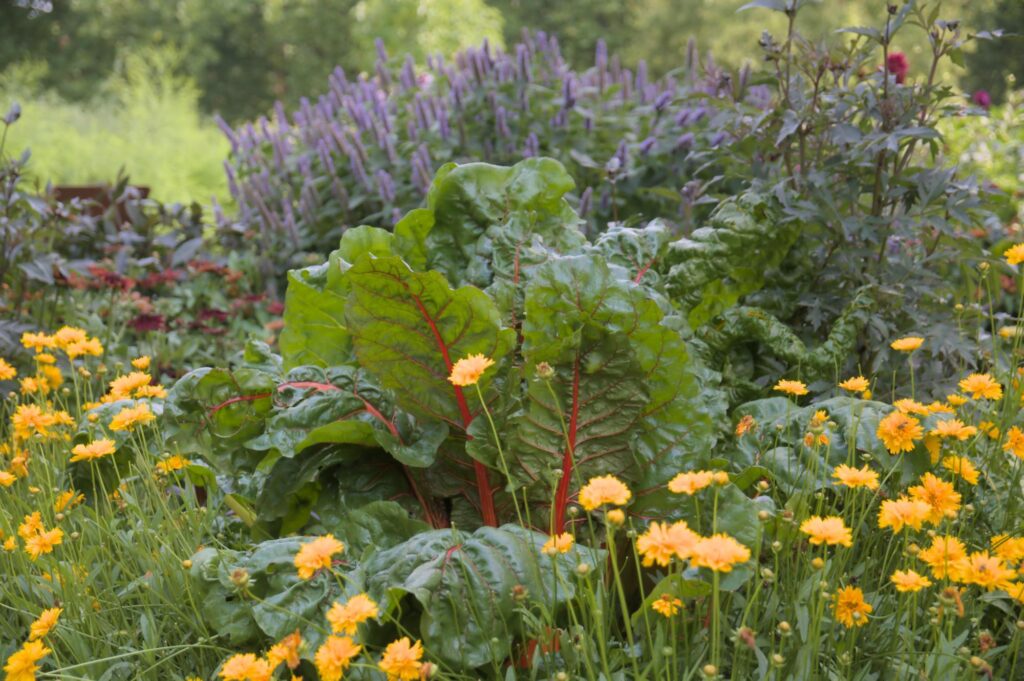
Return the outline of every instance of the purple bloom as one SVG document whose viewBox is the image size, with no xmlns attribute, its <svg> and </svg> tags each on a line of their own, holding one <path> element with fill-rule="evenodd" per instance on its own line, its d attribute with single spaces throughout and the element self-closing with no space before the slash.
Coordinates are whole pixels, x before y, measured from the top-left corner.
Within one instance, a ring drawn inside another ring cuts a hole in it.
<svg viewBox="0 0 1024 681">
<path fill-rule="evenodd" d="M 580 199 L 578 212 L 581 217 L 585 216 L 590 212 L 593 189 L 588 186 L 581 195 Z"/>
<path fill-rule="evenodd" d="M 987 91 L 982 89 L 975 92 L 971 98 L 972 103 L 986 110 L 990 109 L 991 103 L 991 96 Z"/>
</svg>

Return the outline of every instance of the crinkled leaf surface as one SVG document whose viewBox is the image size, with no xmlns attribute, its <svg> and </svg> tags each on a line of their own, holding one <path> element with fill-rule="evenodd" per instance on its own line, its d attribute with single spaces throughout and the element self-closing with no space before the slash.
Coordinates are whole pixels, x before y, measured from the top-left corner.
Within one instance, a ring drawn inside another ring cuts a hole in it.
<svg viewBox="0 0 1024 681">
<path fill-rule="evenodd" d="M 481 528 L 469 535 L 452 530 L 439 530 L 421 533 L 401 544 L 375 554 L 364 565 L 368 591 L 389 609 L 396 608 L 406 594 L 411 595 L 421 608 L 419 632 L 426 647 L 445 661 L 469 669 L 506 659 L 510 653 L 513 639 L 520 631 L 520 617 L 513 596 L 513 588 L 524 587 L 531 599 L 541 600 L 557 610 L 576 594 L 572 571 L 582 560 L 599 569 L 603 564 L 603 552 L 576 545 L 570 552 L 552 558 L 540 552 L 547 537 L 512 524 L 499 528 Z"/>
<path fill-rule="evenodd" d="M 400 406 L 416 414 L 465 427 L 472 419 L 464 391 L 447 380 L 454 362 L 467 355 L 481 353 L 499 362 L 512 345 L 512 331 L 502 328 L 497 308 L 487 295 L 474 287 L 452 288 L 439 272 L 414 273 L 401 258 L 364 256 L 358 260 L 346 274 L 351 290 L 345 312 L 346 325 L 352 333 L 353 345 L 360 366 L 380 381 L 383 387 L 393 391 Z"/>
</svg>

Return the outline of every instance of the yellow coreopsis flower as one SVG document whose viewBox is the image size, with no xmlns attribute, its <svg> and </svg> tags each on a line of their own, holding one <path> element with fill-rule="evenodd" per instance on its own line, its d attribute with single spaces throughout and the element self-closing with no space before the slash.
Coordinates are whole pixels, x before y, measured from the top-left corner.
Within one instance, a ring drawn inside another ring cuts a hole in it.
<svg viewBox="0 0 1024 681">
<path fill-rule="evenodd" d="M 52 414 L 45 412 L 38 406 L 34 404 L 21 404 L 16 407 L 14 413 L 11 417 L 11 422 L 16 438 L 20 440 L 26 440 L 34 434 L 46 438 L 50 433 L 49 429 L 57 423 Z"/>
<path fill-rule="evenodd" d="M 891 575 L 890 580 L 895 586 L 896 590 L 902 593 L 913 593 L 932 585 L 932 581 L 925 576 L 919 574 L 912 570 L 901 571 L 897 570 Z"/>
<path fill-rule="evenodd" d="M 773 390 L 794 396 L 802 396 L 808 394 L 808 390 L 806 386 L 803 382 L 795 380 L 786 380 L 784 379 L 777 382 L 777 383 L 773 388 Z"/>
<path fill-rule="evenodd" d="M 110 430 L 115 431 L 132 430 L 135 426 L 146 424 L 155 420 L 156 416 L 152 412 L 148 404 L 143 401 L 133 406 L 125 407 L 118 412 L 112 419 L 109 425 Z"/>
<path fill-rule="evenodd" d="M 404 637 L 391 643 L 386 647 L 378 666 L 387 676 L 390 681 L 415 681 L 419 679 L 422 666 L 421 660 L 423 653 L 422 644 L 417 640 L 414 644 L 408 637 Z"/>
<path fill-rule="evenodd" d="M 656 612 L 660 614 L 667 619 L 672 617 L 682 608 L 683 604 L 681 600 L 668 593 L 663 593 L 660 597 L 654 600 L 651 604 L 651 608 Z"/>
<path fill-rule="evenodd" d="M 913 352 L 922 346 L 924 339 L 920 337 L 912 336 L 907 336 L 893 341 L 889 346 L 893 349 L 902 352 Z"/>
<path fill-rule="evenodd" d="M 951 536 L 936 536 L 929 547 L 918 554 L 918 558 L 930 567 L 933 575 L 936 579 L 943 579 L 948 575 L 955 579 L 961 574 L 968 564 L 967 555 L 964 545 L 958 538 Z"/>
<path fill-rule="evenodd" d="M 863 393 L 869 390 L 870 385 L 868 379 L 863 376 L 859 375 L 854 377 L 849 378 L 838 384 L 838 387 L 846 391 L 851 392 Z"/>
<path fill-rule="evenodd" d="M 1012 537 L 1000 534 L 992 537 L 990 541 L 993 552 L 1007 562 L 1011 562 L 1024 561 L 1024 537 Z"/>
<path fill-rule="evenodd" d="M 931 508 L 928 519 L 931 524 L 938 524 L 945 516 L 953 517 L 961 506 L 961 495 L 957 492 L 952 484 L 937 477 L 931 473 L 925 473 L 921 478 L 921 484 L 909 488 L 908 491 L 911 497 L 928 504 Z"/>
<path fill-rule="evenodd" d="M 321 681 L 340 681 L 344 673 L 349 667 L 352 661 L 362 651 L 362 646 L 355 643 L 350 637 L 329 636 L 316 652 L 315 662 Z"/>
<path fill-rule="evenodd" d="M 980 475 L 978 470 L 970 459 L 960 456 L 947 456 L 941 460 L 942 466 L 955 474 L 971 485 L 977 485 Z"/>
<path fill-rule="evenodd" d="M 156 463 L 155 467 L 158 472 L 165 475 L 185 468 L 191 464 L 190 460 L 179 455 L 173 455 Z"/>
<path fill-rule="evenodd" d="M 866 465 L 860 468 L 855 468 L 845 464 L 841 464 L 834 469 L 833 474 L 837 485 L 843 485 L 852 488 L 864 487 L 870 490 L 878 489 L 879 485 L 879 474 Z"/>
<path fill-rule="evenodd" d="M 270 681 L 273 671 L 268 661 L 262 659 L 251 653 L 234 655 L 223 664 L 219 673 L 223 681 Z"/>
<path fill-rule="evenodd" d="M 285 663 L 288 668 L 292 670 L 296 669 L 301 662 L 299 654 L 299 650 L 302 644 L 302 638 L 298 629 L 271 647 L 267 652 L 266 657 L 271 669 L 276 669 L 281 663 Z"/>
<path fill-rule="evenodd" d="M 111 401 L 126 399 L 133 397 L 138 390 L 151 384 L 152 378 L 148 373 L 137 371 L 118 377 L 110 382 L 108 393 Z"/>
<path fill-rule="evenodd" d="M 24 643 L 21 648 L 8 658 L 4 667 L 6 681 L 34 681 L 40 668 L 38 662 L 52 651 L 39 640 L 29 640 Z"/>
<path fill-rule="evenodd" d="M 935 428 L 929 432 L 941 438 L 957 439 L 963 442 L 977 434 L 978 430 L 975 426 L 966 425 L 958 419 L 944 419 L 936 422 Z"/>
<path fill-rule="evenodd" d="M 454 385 L 460 387 L 464 387 L 475 385 L 486 370 L 495 363 L 492 359 L 482 354 L 470 355 L 457 361 L 452 367 L 448 380 Z"/>
<path fill-rule="evenodd" d="M 913 414 L 922 416 L 926 416 L 930 414 L 928 407 L 910 398 L 904 398 L 894 402 L 893 405 L 895 407 L 901 412 L 905 414 Z"/>
<path fill-rule="evenodd" d="M 672 493 L 692 495 L 714 483 L 714 471 L 690 471 L 677 474 L 668 484 L 668 488 Z"/>
<path fill-rule="evenodd" d="M 972 553 L 958 575 L 954 575 L 954 579 L 958 579 L 964 583 L 977 585 L 989 591 L 1006 588 L 1016 576 L 1016 571 L 1007 567 L 1000 556 L 993 556 L 985 551 Z"/>
<path fill-rule="evenodd" d="M 542 553 L 552 556 L 569 552 L 573 547 L 575 543 L 575 539 L 571 533 L 566 532 L 549 537 L 541 549 Z"/>
<path fill-rule="evenodd" d="M 868 614 L 874 609 L 871 605 L 865 602 L 861 589 L 847 585 L 836 592 L 834 602 L 834 613 L 837 621 L 841 622 L 846 628 L 865 625 L 868 621 Z"/>
<path fill-rule="evenodd" d="M 344 545 L 330 534 L 327 534 L 303 545 L 297 553 L 294 559 L 294 563 L 301 579 L 310 579 L 319 569 L 329 569 L 332 564 L 332 556 L 344 551 Z"/>
<path fill-rule="evenodd" d="M 64 326 L 52 336 L 58 348 L 65 348 L 76 343 L 85 342 L 88 338 L 86 331 L 82 329 L 68 326 Z"/>
<path fill-rule="evenodd" d="M 619 479 L 611 475 L 592 477 L 579 492 L 578 499 L 581 506 L 589 512 L 594 510 L 606 504 L 610 504 L 620 506 L 628 503 L 632 495 L 628 487 Z"/>
<path fill-rule="evenodd" d="M 637 539 L 636 544 L 637 551 L 643 558 L 643 566 L 649 567 L 655 564 L 663 567 L 668 566 L 673 558 L 684 560 L 690 558 L 697 543 L 700 539 L 699 535 L 692 531 L 684 521 L 678 521 L 672 524 L 655 522 L 651 523 L 647 530 Z"/>
<path fill-rule="evenodd" d="M 141 371 L 145 371 L 149 369 L 151 362 L 151 358 L 145 355 L 134 359 L 131 361 L 131 365 L 135 368 Z"/>
<path fill-rule="evenodd" d="M 62 543 L 63 535 L 63 531 L 59 528 L 55 528 L 50 530 L 37 533 L 25 539 L 25 550 L 32 560 L 36 560 L 40 556 L 52 552 L 55 546 Z"/>
<path fill-rule="evenodd" d="M 73 343 L 63 349 L 68 358 L 73 360 L 82 356 L 101 356 L 104 351 L 101 342 L 96 338 L 90 338 L 84 341 Z"/>
<path fill-rule="evenodd" d="M 915 442 L 923 437 L 923 428 L 918 420 L 899 411 L 895 411 L 880 419 L 876 434 L 890 453 L 895 454 L 912 451 Z"/>
<path fill-rule="evenodd" d="M 1000 384 L 989 374 L 981 374 L 975 373 L 969 375 L 959 382 L 959 386 L 962 391 L 971 395 L 972 399 L 984 399 L 994 400 L 1002 398 L 1002 389 Z"/>
<path fill-rule="evenodd" d="M 732 537 L 723 533 L 719 533 L 710 537 L 700 538 L 692 549 L 691 564 L 697 567 L 704 567 L 716 572 L 730 572 L 734 565 L 745 563 L 750 559 L 750 550 Z"/>
<path fill-rule="evenodd" d="M 1016 244 L 1010 247 L 1004 252 L 1003 256 L 1007 263 L 1012 266 L 1016 266 L 1023 262 L 1024 262 L 1024 243 Z"/>
<path fill-rule="evenodd" d="M 810 537 L 809 542 L 815 545 L 840 545 L 848 547 L 852 546 L 852 531 L 846 527 L 842 518 L 837 516 L 822 517 L 818 516 L 811 516 L 801 524 L 800 531 Z"/>
<path fill-rule="evenodd" d="M 28 349 L 33 349 L 37 353 L 43 352 L 48 349 L 55 347 L 55 341 L 53 337 L 43 333 L 24 332 L 21 337 L 21 344 Z"/>
<path fill-rule="evenodd" d="M 44 638 L 57 624 L 60 616 L 63 611 L 62 608 L 54 607 L 43 611 L 35 621 L 30 626 L 30 630 L 29 641 L 32 641 Z"/>
<path fill-rule="evenodd" d="M 355 635 L 359 624 L 378 617 L 378 605 L 365 594 L 358 594 L 351 598 L 343 605 L 336 601 L 327 612 L 326 617 L 332 628 L 332 632 Z"/>
<path fill-rule="evenodd" d="M 0 357 L 0 380 L 13 380 L 17 375 L 17 370 L 4 359 Z"/>
<path fill-rule="evenodd" d="M 69 462 L 90 461 L 102 458 L 113 454 L 117 449 L 116 444 L 113 440 L 105 438 L 101 438 L 90 443 L 77 445 L 72 448 L 72 456 Z"/>
<path fill-rule="evenodd" d="M 1006 432 L 1007 437 L 1006 441 L 1003 445 L 1003 450 L 1021 459 L 1024 459 L 1024 432 L 1018 426 L 1012 426 Z"/>
<path fill-rule="evenodd" d="M 740 437 L 746 433 L 756 428 L 757 424 L 756 420 L 749 414 L 742 417 L 737 424 L 734 431 L 736 437 Z"/>
<path fill-rule="evenodd" d="M 928 518 L 932 510 L 931 506 L 927 502 L 902 496 L 894 500 L 886 500 L 881 503 L 878 519 L 878 524 L 880 528 L 890 527 L 894 532 L 900 532 L 905 526 L 918 530 L 922 528 L 923 524 Z"/>
<path fill-rule="evenodd" d="M 83 494 L 79 493 L 72 489 L 63 492 L 54 500 L 53 508 L 55 513 L 60 513 L 66 510 L 73 508 L 83 502 L 85 498 Z"/>
</svg>

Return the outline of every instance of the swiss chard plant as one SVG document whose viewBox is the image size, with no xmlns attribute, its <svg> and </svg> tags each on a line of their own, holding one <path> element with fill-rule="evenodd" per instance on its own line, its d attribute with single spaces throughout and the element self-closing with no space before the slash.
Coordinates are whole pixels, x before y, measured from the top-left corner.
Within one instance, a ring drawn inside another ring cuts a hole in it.
<svg viewBox="0 0 1024 681">
<path fill-rule="evenodd" d="M 434 527 L 491 525 L 521 519 L 520 505 L 531 507 L 533 527 L 560 530 L 569 520 L 569 508 L 581 483 L 593 475 L 616 474 L 642 490 L 664 482 L 676 470 L 701 464 L 709 458 L 726 405 L 711 373 L 686 344 L 687 321 L 668 297 L 655 261 L 663 257 L 668 237 L 657 222 L 639 230 L 619 225 L 591 245 L 563 195 L 573 184 L 558 162 L 533 158 L 509 168 L 478 164 L 445 167 L 434 181 L 427 207 L 410 213 L 390 232 L 364 226 L 347 231 L 326 263 L 290 273 L 280 359 L 253 346 L 247 364 L 233 369 L 200 369 L 184 377 L 173 389 L 167 406 L 181 447 L 205 452 L 228 486 L 271 532 L 330 526 L 330 520 L 372 498 L 394 498 Z M 498 364 L 474 387 L 460 387 L 447 380 L 457 359 L 480 353 Z"/>
</svg>

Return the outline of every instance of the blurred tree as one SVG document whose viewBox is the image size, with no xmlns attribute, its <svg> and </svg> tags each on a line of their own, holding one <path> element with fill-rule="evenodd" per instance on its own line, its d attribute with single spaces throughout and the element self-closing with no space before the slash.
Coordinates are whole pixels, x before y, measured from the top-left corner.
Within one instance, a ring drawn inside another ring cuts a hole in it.
<svg viewBox="0 0 1024 681">
<path fill-rule="evenodd" d="M 372 40 L 381 35 L 390 54 L 400 59 L 407 52 L 419 61 L 432 52 L 448 53 L 486 38 L 495 46 L 517 42 L 523 29 L 542 29 L 558 37 L 564 56 L 577 67 L 592 63 L 598 37 L 629 64 L 643 58 L 656 76 L 680 64 L 687 41 L 696 36 L 701 52 L 733 67 L 761 57 L 757 42 L 763 29 L 783 38 L 786 19 L 778 13 L 760 9 L 736 13 L 747 0 L 405 0 L 69 0 L 0 0 L 0 74 L 32 64 L 34 81 L 68 99 L 89 100 L 126 57 L 154 47 L 182 55 L 175 71 L 192 79 L 199 89 L 200 105 L 234 122 L 267 112 L 276 98 L 294 105 L 301 96 L 314 96 L 325 89 L 327 75 L 338 64 L 351 74 L 372 70 L 376 54 Z M 799 15 L 797 27 L 807 38 L 834 41 L 849 39 L 832 31 L 836 26 L 884 23 L 884 0 L 811 0 Z M 1005 75 L 1024 68 L 1024 51 L 1019 40 L 985 45 L 968 59 L 969 72 L 943 75 L 961 77 L 974 88 L 983 87 L 997 94 L 1003 90 Z M 1024 0 L 944 0 L 942 16 L 965 19 L 969 27 L 997 25 L 1024 34 Z M 907 53 L 913 74 L 926 71 L 929 58 L 926 35 L 905 30 L 896 48 Z"/>
<path fill-rule="evenodd" d="M 558 37 L 561 52 L 572 65 L 579 66 L 593 63 L 597 39 L 604 38 L 610 53 L 622 53 L 632 41 L 647 43 L 651 47 L 647 38 L 637 41 L 634 32 L 634 17 L 642 12 L 642 7 L 647 4 L 646 0 L 561 0 L 554 2 L 547 0 L 489 0 L 489 4 L 500 11 L 504 18 L 504 35 L 507 44 L 512 44 L 520 40 L 523 30 L 543 30 Z"/>
<path fill-rule="evenodd" d="M 1000 102 L 1005 98 L 1008 82 L 1019 84 L 1024 76 L 1024 0 L 975 0 L 971 7 L 971 24 L 982 30 L 1003 29 L 1010 34 L 997 40 L 979 42 L 975 51 L 966 57 L 967 72 L 964 78 L 965 86 L 972 92 L 983 89 L 989 92 L 994 102 Z"/>
<path fill-rule="evenodd" d="M 233 122 L 268 112 L 276 98 L 294 105 L 302 95 L 312 97 L 326 89 L 327 76 L 338 64 L 351 73 L 372 70 L 376 54 L 372 40 L 380 34 L 392 55 L 399 57 L 408 52 L 421 61 L 430 51 L 449 53 L 487 38 L 495 45 L 502 45 L 502 14 L 481 0 L 216 0 L 0 0 L 0 73 L 27 62 L 46 65 L 33 79 L 42 87 L 74 101 L 92 98 L 127 55 L 157 49 L 182 55 L 176 71 L 192 79 L 200 90 L 200 105 L 207 111 L 217 111 Z"/>
</svg>

